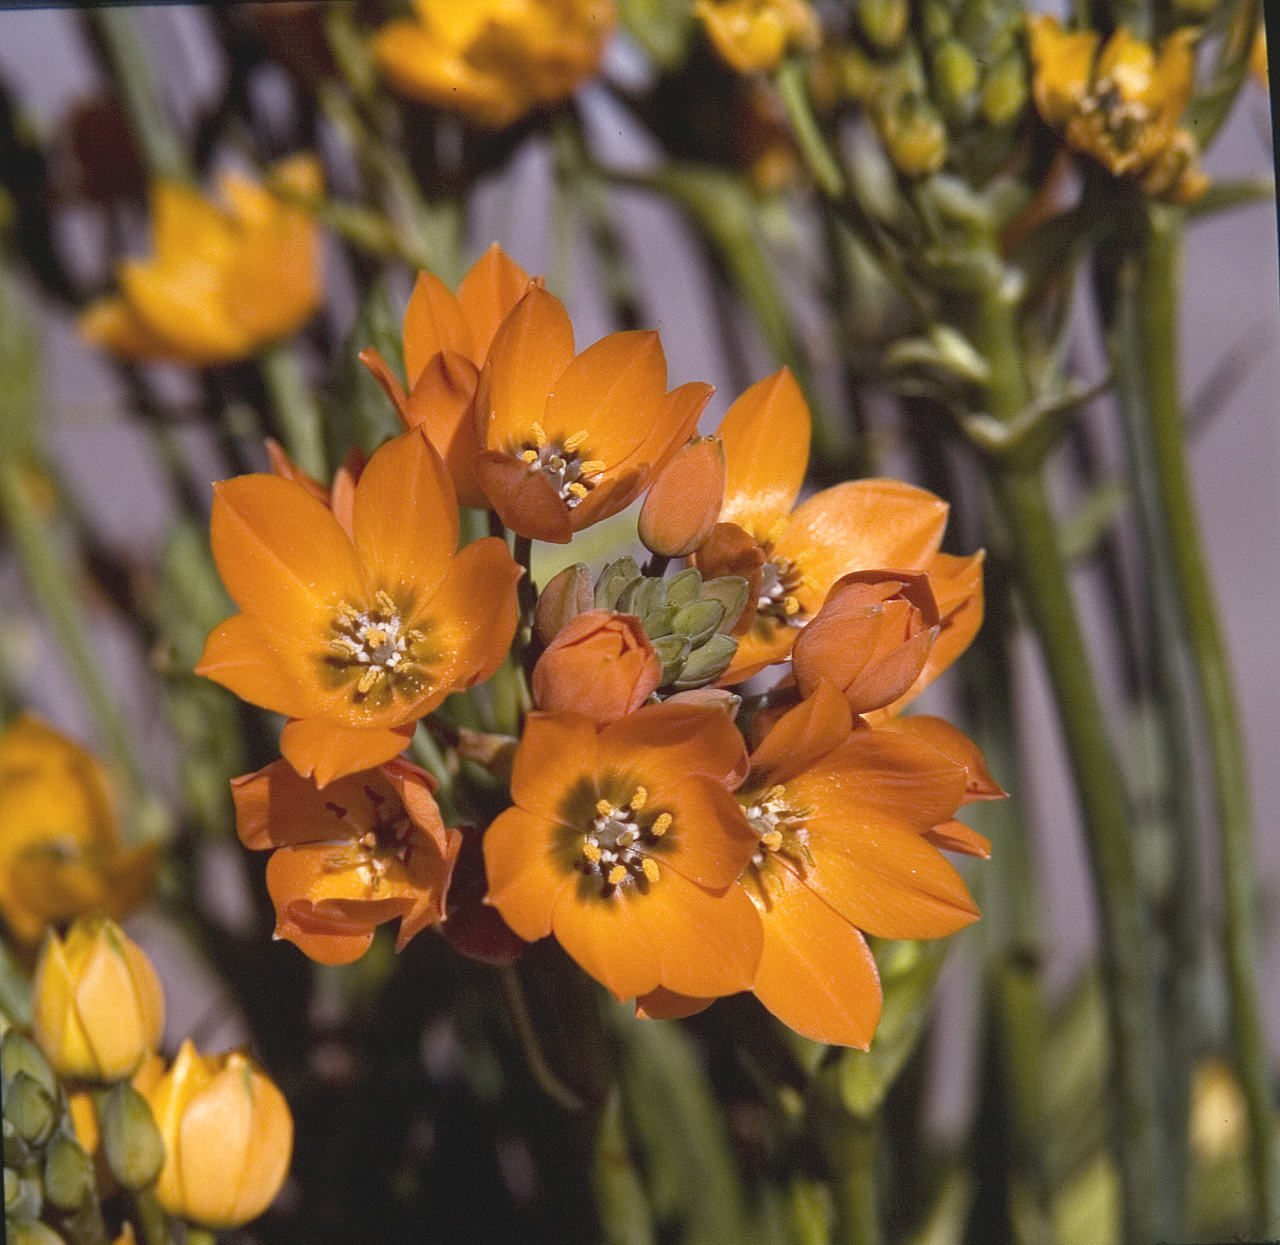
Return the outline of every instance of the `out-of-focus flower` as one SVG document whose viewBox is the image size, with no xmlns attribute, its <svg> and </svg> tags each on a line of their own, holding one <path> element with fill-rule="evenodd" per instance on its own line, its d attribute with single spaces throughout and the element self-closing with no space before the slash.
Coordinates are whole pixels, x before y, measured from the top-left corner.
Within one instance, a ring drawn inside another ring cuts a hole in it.
<svg viewBox="0 0 1280 1245">
<path fill-rule="evenodd" d="M 372 38 L 374 60 L 395 87 L 404 93 L 492 128 L 505 127 L 536 107 L 568 97 L 582 82 L 595 74 L 617 16 L 612 0 L 413 0 L 414 18 L 390 22 Z"/>
<path fill-rule="evenodd" d="M 1263 88 L 1267 89 L 1269 82 L 1268 60 L 1265 25 L 1260 25 L 1251 50 L 1249 65 L 1249 70 L 1255 79 Z"/>
<path fill-rule="evenodd" d="M 742 74 L 773 70 L 791 49 L 814 50 L 821 40 L 821 27 L 817 17 L 807 0 L 698 0 L 694 7 L 715 50 L 729 66 Z"/>
<path fill-rule="evenodd" d="M 1243 1154 L 1249 1135 L 1247 1105 L 1244 1095 L 1230 1062 L 1218 1055 L 1208 1055 L 1196 1061 L 1192 1074 L 1190 1117 L 1188 1127 L 1190 1145 L 1197 1159 L 1204 1164 L 1218 1162 Z"/>
<path fill-rule="evenodd" d="M 931 745 L 898 732 L 853 727 L 849 707 L 833 684 L 823 682 L 811 697 L 779 719 L 751 758 L 751 774 L 736 795 L 758 839 L 757 849 L 739 884 L 758 909 L 764 932 L 763 950 L 753 989 L 764 1005 L 792 1029 L 817 1041 L 866 1049 L 878 1025 L 882 1002 L 878 971 L 863 932 L 886 938 L 933 938 L 951 934 L 980 916 L 959 874 L 929 840 L 935 826 L 947 823 L 965 799 L 967 770 Z M 641 999 L 641 1009 L 649 1016 L 688 1015 L 703 1003 L 668 992 Z M 958 836 L 946 846 L 983 855 L 986 842 L 976 835 L 970 844 Z"/>
<path fill-rule="evenodd" d="M 116 271 L 121 294 L 93 304 L 82 316 L 79 327 L 88 340 L 132 359 L 173 361 L 199 367 L 240 360 L 298 329 L 320 306 L 322 294 L 318 228 L 309 214 L 280 200 L 262 186 L 235 172 L 222 176 L 218 185 L 225 207 L 180 184 L 157 180 L 150 189 L 155 252 L 150 260 L 123 260 Z M 302 154 L 277 166 L 278 181 L 312 195 L 321 191 L 321 169 L 314 157 Z"/>
<path fill-rule="evenodd" d="M 872 479 L 847 482 L 819 492 L 792 510 L 807 467 L 810 438 L 809 409 L 791 373 L 785 369 L 747 389 L 731 406 L 717 432 L 725 444 L 728 471 L 725 498 L 717 527 L 696 555 L 697 564 L 707 576 L 734 575 L 746 577 L 750 586 L 749 606 L 736 623 L 740 646 L 721 682 L 738 681 L 787 658 L 798 631 L 816 615 L 833 583 L 852 572 L 885 568 L 928 573 L 941 629 L 911 695 L 967 646 L 981 620 L 981 554 L 959 559 L 938 553 L 949 506 L 933 494 L 896 480 Z"/>
<path fill-rule="evenodd" d="M 104 1196 L 108 1196 L 117 1185 L 103 1152 L 101 1124 L 99 1118 L 95 1090 L 75 1089 L 68 1094 L 68 1107 L 76 1139 L 84 1150 L 93 1159 L 95 1176 L 99 1191 Z M 145 1098 L 159 1082 L 167 1070 L 166 1062 L 157 1052 L 149 1051 L 128 1083 Z"/>
<path fill-rule="evenodd" d="M 1062 131 L 1069 146 L 1093 158 L 1115 175 L 1135 178 L 1146 194 L 1184 204 L 1200 197 L 1210 181 L 1199 167 L 1199 148 L 1193 133 L 1177 124 L 1194 90 L 1196 28 L 1183 27 L 1166 38 L 1157 51 L 1120 26 L 1099 50 L 1100 37 L 1093 31 L 1064 31 L 1053 16 L 1038 15 L 1028 18 L 1035 102 L 1045 122 Z"/>
<path fill-rule="evenodd" d="M 49 923 L 96 911 L 119 917 L 134 909 L 146 895 L 155 866 L 156 852 L 154 846 L 124 847 L 118 815 L 106 773 L 93 756 L 31 715 L 20 715 L 0 732 L 0 914 L 16 940 L 33 945 Z"/>
<path fill-rule="evenodd" d="M 463 278 L 455 295 L 432 273 L 420 273 L 406 309 L 403 325 L 403 344 L 408 386 L 407 393 L 375 348 L 367 348 L 359 355 L 393 402 L 406 428 L 421 426 L 446 463 L 453 478 L 460 505 L 484 509 L 489 505 L 473 474 L 472 460 L 481 447 L 475 420 L 475 399 L 479 376 L 500 323 L 534 284 L 541 285 L 494 244 Z"/>
<path fill-rule="evenodd" d="M 43 946 L 33 983 L 32 1020 L 34 1035 L 56 1072 L 67 1078 L 105 1083 L 130 1076 L 159 1041 L 164 1021 L 164 997 L 156 973 L 145 953 L 108 918 L 78 919 L 68 932 L 65 942 L 51 930 Z"/>
<path fill-rule="evenodd" d="M 315 961 L 330 964 L 350 963 L 368 950 L 377 924 L 400 918 L 397 950 L 424 928 L 440 920 L 453 866 L 461 846 L 461 834 L 443 826 L 429 774 L 400 758 L 381 767 L 335 780 L 322 791 L 282 760 L 232 782 L 239 838 L 250 849 L 276 849 L 267 864 L 266 881 L 277 914 L 276 936 L 293 942 Z"/>
<path fill-rule="evenodd" d="M 483 841 L 490 899 L 513 930 L 528 942 L 554 934 L 570 956 L 621 1000 L 663 988 L 690 995 L 712 997 L 751 988 L 760 950 L 760 923 L 749 897 L 734 883 L 756 847 L 756 839 L 731 791 L 745 774 L 746 754 L 741 736 L 725 714 L 715 709 L 663 704 L 647 706 L 597 731 L 589 719 L 572 713 L 531 714 L 516 753 L 511 786 L 514 805 L 492 822 Z"/>
<path fill-rule="evenodd" d="M 663 557 L 683 557 L 692 553 L 704 543 L 718 519 L 725 489 L 726 465 L 723 443 L 717 438 L 697 437 L 688 442 L 675 453 L 646 495 L 638 523 L 638 535 L 649 550 Z"/>
<path fill-rule="evenodd" d="M 601 726 L 636 711 L 662 683 L 662 664 L 638 618 L 605 610 L 592 610 L 577 616 L 559 631 L 535 666 L 532 677 L 532 690 L 536 707 L 549 711 L 565 710 L 582 714 Z"/>
<path fill-rule="evenodd" d="M 488 678 L 505 657 L 518 620 L 515 587 L 520 571 L 501 539 L 488 537 L 457 550 L 459 522 L 452 484 L 442 461 L 419 430 L 390 440 L 372 455 L 354 490 L 350 535 L 331 512 L 301 484 L 269 474 L 243 476 L 216 485 L 211 530 L 214 558 L 227 589 L 242 611 L 213 630 L 196 670 L 249 701 L 292 717 L 282 733 L 281 750 L 300 775 L 314 775 L 317 784 L 381 764 L 403 750 L 416 722 L 451 693 Z"/>
<path fill-rule="evenodd" d="M 498 328 L 480 379 L 477 407 L 482 452 L 473 460 L 476 479 L 504 523 L 522 537 L 567 544 L 575 532 L 618 512 L 636 498 L 692 433 L 712 387 L 695 381 L 666 393 L 666 360 L 656 332 L 613 332 L 575 356 L 573 328 L 561 303 L 545 290 L 534 288 L 526 294 Z"/>
<path fill-rule="evenodd" d="M 169 1071 L 147 1096 L 165 1145 L 166 1161 L 155 1188 L 155 1196 L 166 1212 L 213 1229 L 233 1228 L 256 1218 L 270 1205 L 287 1175 L 292 1150 L 293 1122 L 287 1103 L 275 1084 L 244 1053 L 231 1052 L 216 1056 L 201 1056 L 186 1040 Z"/>
</svg>

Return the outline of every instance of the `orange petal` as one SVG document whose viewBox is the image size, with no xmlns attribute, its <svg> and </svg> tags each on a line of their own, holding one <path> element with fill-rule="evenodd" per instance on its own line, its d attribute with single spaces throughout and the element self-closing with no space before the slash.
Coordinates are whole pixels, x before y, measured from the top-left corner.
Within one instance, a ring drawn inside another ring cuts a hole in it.
<svg viewBox="0 0 1280 1245">
<path fill-rule="evenodd" d="M 407 399 L 404 389 L 399 380 L 377 350 L 368 346 L 357 355 L 360 360 L 377 381 L 394 406 L 407 427 L 410 422 L 406 417 Z"/>
<path fill-rule="evenodd" d="M 292 678 L 284 661 L 258 625 L 244 615 L 236 614 L 210 632 L 194 672 L 225 687 L 245 701 L 287 716 L 317 711 L 323 703 L 311 689 Z"/>
<path fill-rule="evenodd" d="M 269 222 L 244 232 L 226 276 L 225 298 L 228 318 L 247 334 L 253 346 L 273 342 L 295 332 L 320 308 L 323 298 L 319 231 L 313 220 L 301 211 L 287 208 L 272 198 L 272 216 Z"/>
<path fill-rule="evenodd" d="M 231 783 L 238 837 L 246 848 L 258 850 L 352 835 L 352 826 L 343 822 L 337 804 L 342 794 L 341 789 L 352 780 L 338 780 L 323 796 L 312 782 L 302 777 L 285 760 L 278 760 L 258 771 L 235 778 Z"/>
<path fill-rule="evenodd" d="M 811 421 L 808 405 L 790 370 L 786 368 L 752 385 L 731 405 L 716 433 L 724 441 L 728 467 L 725 499 L 720 521 L 737 524 L 761 539 L 791 511 L 805 476 L 810 449 Z"/>
<path fill-rule="evenodd" d="M 373 941 L 374 925 L 334 919 L 323 919 L 315 915 L 310 904 L 303 902 L 295 902 L 278 911 L 275 938 L 291 941 L 311 959 L 318 963 L 330 965 L 341 965 L 354 962 L 366 952 Z"/>
<path fill-rule="evenodd" d="M 525 463 L 508 453 L 489 450 L 478 454 L 472 464 L 474 474 L 492 509 L 496 511 L 505 526 L 525 537 L 550 543 L 566 544 L 571 541 L 574 529 L 568 505 L 559 497 L 543 472 L 529 470 Z"/>
<path fill-rule="evenodd" d="M 474 354 L 470 357 L 478 366 L 483 364 L 499 325 L 529 289 L 531 284 L 529 275 L 494 243 L 464 276 L 458 288 L 458 299 L 471 330 Z"/>
<path fill-rule="evenodd" d="M 301 718 L 289 721 L 283 729 L 280 741 L 281 753 L 299 774 L 313 779 L 317 787 L 323 788 L 334 780 L 364 769 L 371 769 L 395 757 L 407 747 L 417 722 L 389 728 L 351 726 L 320 718 Z"/>
<path fill-rule="evenodd" d="M 381 588 L 397 599 L 411 599 L 420 604 L 433 593 L 449 569 L 458 539 L 458 517 L 453 485 L 442 459 L 419 430 L 412 430 L 387 442 L 373 454 L 356 484 L 353 513 L 353 533 L 370 596 Z"/>
<path fill-rule="evenodd" d="M 583 716 L 569 713 L 535 713 L 527 715 L 524 731 L 514 757 L 511 785 L 512 799 L 522 808 L 548 821 L 556 821 L 562 818 L 565 795 L 586 777 L 597 774 L 601 767 L 596 730 L 593 723 Z"/>
<path fill-rule="evenodd" d="M 757 902 L 764 930 L 763 949 L 754 989 L 763 1005 L 795 1032 L 822 1043 L 868 1049 L 881 1015 L 882 997 L 877 966 L 861 933 L 811 891 L 784 864 L 774 862 L 765 873 L 766 898 Z"/>
<path fill-rule="evenodd" d="M 682 1019 L 705 1010 L 714 1000 L 707 998 L 694 998 L 661 987 L 636 999 L 636 1017 L 643 1019 Z"/>
<path fill-rule="evenodd" d="M 149 327 L 123 298 L 115 297 L 96 301 L 87 308 L 78 320 L 78 327 L 81 334 L 89 343 L 109 349 L 127 358 L 141 360 L 174 358 L 174 349 L 166 338 Z"/>
<path fill-rule="evenodd" d="M 669 833 L 672 850 L 661 855 L 660 864 L 677 872 L 690 881 L 713 890 L 723 890 L 738 878 L 758 846 L 758 838 L 746 821 L 741 805 L 720 783 L 708 778 L 691 777 L 681 781 L 665 783 L 653 804 L 654 808 L 672 812 L 675 820 Z"/>
<path fill-rule="evenodd" d="M 435 274 L 423 271 L 419 274 L 406 309 L 403 325 L 403 340 L 407 378 L 410 390 L 432 357 L 445 349 L 469 358 L 475 358 L 475 349 L 471 331 L 459 301 Z"/>
<path fill-rule="evenodd" d="M 595 485 L 580 504 L 568 511 L 572 528 L 576 533 L 619 512 L 641 495 L 651 478 L 651 463 L 634 461 L 625 468 L 596 478 Z"/>
<path fill-rule="evenodd" d="M 936 599 L 941 620 L 941 630 L 921 673 L 903 697 L 886 708 L 888 712 L 895 712 L 923 691 L 967 649 L 981 626 L 984 611 L 983 584 L 984 551 L 980 551 L 966 558 L 938 553 L 928 565 L 929 580 Z"/>
<path fill-rule="evenodd" d="M 457 492 L 458 504 L 478 508 L 486 508 L 488 503 L 474 476 L 472 462 L 480 448 L 475 424 L 475 400 L 479 374 L 474 364 L 462 356 L 451 352 L 442 352 L 430 360 L 414 385 L 402 414 L 406 427 L 421 426 L 428 439 L 444 459 Z"/>
<path fill-rule="evenodd" d="M 509 453 L 523 445 L 534 429 L 546 419 L 547 398 L 558 377 L 573 357 L 574 343 L 571 321 L 558 299 L 536 286 L 528 292 L 505 319 L 496 333 L 481 376 L 477 406 L 481 443 L 488 449 Z"/>
<path fill-rule="evenodd" d="M 638 530 L 641 540 L 651 551 L 667 557 L 685 557 L 703 545 L 716 525 L 724 493 L 725 457 L 722 443 L 716 438 L 695 438 L 680 447 L 650 488 L 639 517 Z"/>
<path fill-rule="evenodd" d="M 976 801 L 1006 798 L 1006 794 L 990 774 L 980 750 L 974 741 L 950 723 L 940 718 L 928 715 L 914 715 L 877 724 L 876 729 L 893 731 L 908 735 L 934 748 L 949 760 L 964 767 L 968 772 L 963 805 Z"/>
<path fill-rule="evenodd" d="M 196 257 L 158 264 L 145 264 L 134 261 L 121 262 L 117 275 L 124 296 L 147 330 L 169 343 L 169 356 L 197 367 L 246 357 L 253 349 L 249 333 L 230 318 L 225 301 L 225 273 Z"/>
<path fill-rule="evenodd" d="M 603 762 L 612 759 L 633 765 L 641 775 L 649 775 L 654 790 L 664 776 L 673 779 L 696 775 L 713 779 L 733 790 L 747 773 L 747 753 L 741 734 L 725 714 L 714 708 L 686 704 L 646 706 L 605 728 L 599 735 L 599 752 Z"/>
<path fill-rule="evenodd" d="M 485 833 L 483 844 L 484 863 L 489 883 L 488 899 L 515 933 L 529 943 L 551 934 L 553 908 L 561 891 L 576 885 L 579 876 L 558 854 L 554 827 L 544 818 L 513 806 L 498 816 Z"/>
<path fill-rule="evenodd" d="M 784 714 L 770 730 L 751 757 L 752 785 L 766 786 L 786 782 L 827 754 L 849 737 L 852 729 L 852 716 L 848 705 L 838 689 L 829 681 L 821 680 L 810 696 Z"/>
<path fill-rule="evenodd" d="M 312 477 L 297 464 L 278 441 L 268 436 L 264 441 L 273 474 L 302 485 L 313 496 L 324 504 L 329 505 L 329 492 L 323 485 Z"/>
<path fill-rule="evenodd" d="M 954 851 L 984 859 L 990 859 L 991 845 L 988 839 L 958 820 L 950 820 L 924 832 L 922 838 L 943 850 Z"/>
</svg>

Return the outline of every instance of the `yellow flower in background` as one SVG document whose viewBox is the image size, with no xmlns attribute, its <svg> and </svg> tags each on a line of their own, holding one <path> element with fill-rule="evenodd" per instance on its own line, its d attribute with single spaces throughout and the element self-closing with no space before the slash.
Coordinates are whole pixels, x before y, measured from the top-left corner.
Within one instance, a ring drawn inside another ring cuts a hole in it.
<svg viewBox="0 0 1280 1245">
<path fill-rule="evenodd" d="M 507 126 L 539 105 L 568 97 L 581 82 L 594 75 L 616 20 L 614 0 L 413 0 L 414 18 L 392 21 L 374 35 L 371 50 L 376 63 L 397 89 L 414 98 L 463 115 L 492 129 Z"/>
<path fill-rule="evenodd" d="M 1249 63 L 1249 71 L 1255 79 L 1265 90 L 1268 86 L 1269 80 L 1268 61 L 1265 26 L 1260 26 L 1252 46 Z"/>
<path fill-rule="evenodd" d="M 121 917 L 137 906 L 147 893 L 156 862 L 154 846 L 125 847 L 107 773 L 91 754 L 32 716 L 22 714 L 0 732 L 0 915 L 16 940 L 32 947 L 48 924 L 95 911 Z"/>
<path fill-rule="evenodd" d="M 819 45 L 821 34 L 819 19 L 805 0 L 697 0 L 694 12 L 702 21 L 708 37 L 718 53 L 729 66 L 741 73 L 752 73 L 775 69 L 791 48 L 811 50 Z"/>
<path fill-rule="evenodd" d="M 242 1052 L 203 1057 L 186 1040 L 168 1073 L 146 1095 L 165 1145 L 166 1161 L 155 1188 L 156 1198 L 166 1212 L 214 1229 L 236 1227 L 257 1217 L 269 1206 L 285 1180 L 292 1154 L 293 1122 L 287 1103 L 276 1085 Z"/>
<path fill-rule="evenodd" d="M 1065 32 L 1053 17 L 1041 15 L 1028 18 L 1035 102 L 1045 122 L 1062 131 L 1070 147 L 1095 159 L 1115 175 L 1135 178 L 1147 194 L 1175 202 L 1191 202 L 1206 190 L 1209 178 L 1199 168 L 1199 146 L 1190 131 L 1176 124 L 1189 103 L 1194 86 L 1194 46 L 1198 32 L 1189 26 L 1175 31 L 1155 49 L 1120 27 L 1099 49 L 1100 37 L 1092 31 Z"/>
<path fill-rule="evenodd" d="M 116 271 L 121 294 L 95 303 L 81 317 L 80 330 L 89 341 L 135 360 L 162 360 L 202 367 L 239 360 L 298 329 L 320 307 L 322 292 L 318 226 L 306 212 L 282 201 L 261 185 L 235 172 L 219 178 L 220 205 L 185 185 L 157 180 L 150 189 L 154 252 L 149 260 L 123 260 Z M 322 170 L 314 157 L 301 154 L 276 167 L 277 181 L 306 194 L 319 194 Z"/>
<path fill-rule="evenodd" d="M 64 941 L 51 931 L 41 953 L 33 984 L 32 1021 L 34 1037 L 58 1075 L 73 1079 L 105 1083 L 131 1076 L 160 1040 L 164 1019 L 164 996 L 157 976 L 146 954 L 107 918 L 76 921 Z"/>
</svg>

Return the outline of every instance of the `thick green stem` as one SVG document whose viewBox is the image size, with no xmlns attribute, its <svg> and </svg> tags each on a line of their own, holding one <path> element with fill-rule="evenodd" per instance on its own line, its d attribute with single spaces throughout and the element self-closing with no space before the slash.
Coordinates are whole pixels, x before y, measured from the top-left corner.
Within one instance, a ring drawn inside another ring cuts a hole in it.
<svg viewBox="0 0 1280 1245">
<path fill-rule="evenodd" d="M 1218 826 L 1225 914 L 1223 937 L 1236 1063 L 1248 1106 L 1255 1228 L 1264 1233 L 1273 1229 L 1280 1212 L 1280 1174 L 1276 1160 L 1272 1081 L 1258 985 L 1258 916 L 1248 775 L 1233 685 L 1190 483 L 1177 368 L 1177 303 L 1182 220 L 1176 210 L 1153 204 L 1147 208 L 1147 227 L 1138 258 L 1138 284 L 1135 295 L 1147 404 L 1143 426 L 1148 437 L 1162 541 L 1174 578 L 1208 737 Z"/>
<path fill-rule="evenodd" d="M 1161 1194 L 1160 1138 L 1155 1075 L 1154 1001 L 1147 949 L 1148 938 L 1132 845 L 1132 826 L 1121 774 L 1108 732 L 1040 467 L 999 459 L 991 462 L 993 490 L 1009 529 L 1017 584 L 1038 635 L 1055 698 L 1079 800 L 1097 897 L 1113 1054 L 1116 1115 L 1114 1132 L 1122 1184 L 1124 1241 L 1147 1245 L 1160 1238 L 1168 1202 Z M 976 326 L 979 344 L 992 370 L 988 392 L 991 414 L 1005 423 L 1014 420 L 1026 407 L 1031 396 L 1023 369 L 1011 294 L 994 282 L 978 296 Z"/>
</svg>

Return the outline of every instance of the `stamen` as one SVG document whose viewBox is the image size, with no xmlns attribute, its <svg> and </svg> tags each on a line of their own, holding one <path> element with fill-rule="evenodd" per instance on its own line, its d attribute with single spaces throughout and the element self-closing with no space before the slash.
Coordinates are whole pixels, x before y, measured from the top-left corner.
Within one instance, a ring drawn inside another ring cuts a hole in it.
<svg viewBox="0 0 1280 1245">
<path fill-rule="evenodd" d="M 540 451 L 547 445 L 548 441 L 546 434 L 539 422 L 533 422 L 531 429 L 531 435 L 535 444 Z"/>
<path fill-rule="evenodd" d="M 384 671 L 377 667 L 369 667 L 361 676 L 357 685 L 358 692 L 362 695 L 367 695 L 384 675 Z"/>
<path fill-rule="evenodd" d="M 607 876 L 607 881 L 610 886 L 616 887 L 624 880 L 627 875 L 627 870 L 623 865 L 617 864 L 612 867 Z"/>
<path fill-rule="evenodd" d="M 539 456 L 537 451 L 532 449 L 526 449 L 520 453 L 519 458 L 531 467 L 535 467 L 539 460 Z"/>
<path fill-rule="evenodd" d="M 579 482 L 574 481 L 569 483 L 565 486 L 568 492 L 580 500 L 587 496 L 588 490 L 586 486 Z"/>
<path fill-rule="evenodd" d="M 636 789 L 629 802 L 629 807 L 633 812 L 637 812 L 641 811 L 647 802 L 648 798 L 647 789 L 643 786 L 638 786 Z"/>
<path fill-rule="evenodd" d="M 596 807 L 596 811 L 599 816 L 604 818 L 611 817 L 616 810 L 614 806 L 607 800 L 603 798 L 597 801 Z"/>
<path fill-rule="evenodd" d="M 670 813 L 664 812 L 657 817 L 654 822 L 649 828 L 649 834 L 655 837 L 660 837 L 666 833 L 670 828 L 673 822 L 673 818 Z"/>
<path fill-rule="evenodd" d="M 585 460 L 580 465 L 579 470 L 581 477 L 588 477 L 598 474 L 606 469 L 607 463 L 602 460 Z"/>
<path fill-rule="evenodd" d="M 651 883 L 657 883 L 660 878 L 660 871 L 658 866 L 652 857 L 646 856 L 641 860 L 641 867 L 644 877 Z"/>
<path fill-rule="evenodd" d="M 354 681 L 351 693 L 355 700 L 373 694 L 384 702 L 394 690 L 408 697 L 417 696 L 430 683 L 422 666 L 420 646 L 425 644 L 426 637 L 422 629 L 403 630 L 401 607 L 384 588 L 374 594 L 372 607 L 362 612 L 348 601 L 337 602 L 326 648 L 330 655 L 325 662 L 349 674 Z"/>
<path fill-rule="evenodd" d="M 599 864 L 602 859 L 603 853 L 598 843 L 593 839 L 586 839 L 582 847 L 582 855 L 590 864 L 594 865 Z"/>
<path fill-rule="evenodd" d="M 800 605 L 798 600 L 795 596 L 789 595 L 783 599 L 783 607 L 787 616 L 791 617 L 798 613 L 800 609 Z"/>
<path fill-rule="evenodd" d="M 581 430 L 568 436 L 564 442 L 564 449 L 570 452 L 576 451 L 588 438 L 588 432 Z"/>
<path fill-rule="evenodd" d="M 766 833 L 761 836 L 761 841 L 765 847 L 772 851 L 777 851 L 781 848 L 783 841 L 783 836 L 781 831 L 775 829 Z"/>
</svg>

